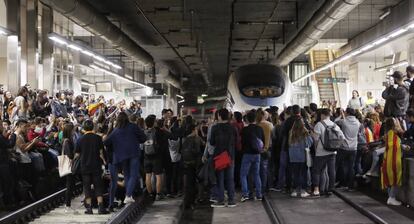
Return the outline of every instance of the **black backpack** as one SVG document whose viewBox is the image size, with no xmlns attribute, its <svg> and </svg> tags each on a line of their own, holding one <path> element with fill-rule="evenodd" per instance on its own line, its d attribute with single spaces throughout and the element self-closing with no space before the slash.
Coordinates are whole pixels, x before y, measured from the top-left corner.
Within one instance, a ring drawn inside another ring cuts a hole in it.
<svg viewBox="0 0 414 224">
<path fill-rule="evenodd" d="M 145 155 L 155 155 L 158 151 L 158 145 L 156 137 L 156 132 L 155 128 L 151 128 L 153 129 L 148 129 L 144 131 L 147 139 L 143 144 L 144 150 Z"/>
<path fill-rule="evenodd" d="M 200 150 L 195 142 L 196 141 L 197 141 L 196 137 L 192 136 L 188 137 L 183 139 L 181 151 L 182 158 L 184 162 L 195 162 L 197 161 Z"/>
<path fill-rule="evenodd" d="M 323 140 L 323 142 L 321 138 L 322 145 L 326 151 L 329 151 L 334 152 L 342 148 L 343 148 L 345 141 L 344 136 L 339 133 L 341 132 L 335 129 L 336 125 L 329 126 L 324 122 L 323 121 L 321 122 L 325 128 L 325 131 Z"/>
</svg>

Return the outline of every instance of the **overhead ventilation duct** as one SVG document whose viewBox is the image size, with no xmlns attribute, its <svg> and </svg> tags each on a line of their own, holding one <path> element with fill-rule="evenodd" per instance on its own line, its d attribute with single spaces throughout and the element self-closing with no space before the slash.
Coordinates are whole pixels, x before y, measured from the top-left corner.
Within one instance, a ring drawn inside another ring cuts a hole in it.
<svg viewBox="0 0 414 224">
<path fill-rule="evenodd" d="M 319 8 L 311 18 L 299 32 L 292 41 L 291 40 L 278 56 L 272 63 L 280 66 L 284 66 L 288 64 L 295 58 L 301 54 L 305 52 L 315 45 L 318 41 L 328 31 L 339 21 L 343 18 L 356 7 L 365 0 L 327 0 L 320 9 Z"/>
<path fill-rule="evenodd" d="M 105 17 L 84 1 L 78 0 L 41 0 L 41 2 L 51 7 L 55 10 L 72 20 L 80 26 L 93 33 L 101 37 L 109 42 L 117 49 L 124 52 L 131 57 L 141 62 L 146 65 L 154 63 L 153 57 L 136 43 L 122 31 Z"/>
</svg>

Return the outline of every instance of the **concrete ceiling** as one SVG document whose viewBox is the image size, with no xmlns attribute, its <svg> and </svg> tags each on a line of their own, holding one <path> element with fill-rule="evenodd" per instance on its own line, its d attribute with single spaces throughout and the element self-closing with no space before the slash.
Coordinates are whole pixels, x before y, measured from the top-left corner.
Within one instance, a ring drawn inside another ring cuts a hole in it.
<svg viewBox="0 0 414 224">
<path fill-rule="evenodd" d="M 213 0 L 206 1 L 196 0 L 136 0 L 148 18 L 173 45 L 190 69 L 182 62 L 172 49 L 150 25 L 138 11 L 133 0 L 87 0 L 91 5 L 117 25 L 133 39 L 140 36 L 140 41 L 136 41 L 153 56 L 157 64 L 166 65 L 173 69 L 178 78 L 181 74 L 190 80 L 184 85 L 187 90 L 197 92 L 204 91 L 206 87 L 201 75 L 205 72 L 210 78 L 210 95 L 225 90 L 228 74 L 232 71 L 245 64 L 256 63 L 261 60 L 271 59 L 276 56 L 313 14 L 325 1 L 321 0 Z M 330 39 L 349 39 L 378 23 L 379 17 L 385 8 L 397 4 L 402 0 L 366 0 L 330 30 L 323 38 Z M 235 9 L 232 14 L 232 4 Z"/>
</svg>

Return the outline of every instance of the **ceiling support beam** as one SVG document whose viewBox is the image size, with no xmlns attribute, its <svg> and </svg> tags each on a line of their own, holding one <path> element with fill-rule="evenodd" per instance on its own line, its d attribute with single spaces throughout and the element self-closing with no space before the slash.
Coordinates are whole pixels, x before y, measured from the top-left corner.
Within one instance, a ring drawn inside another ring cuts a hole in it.
<svg viewBox="0 0 414 224">
<path fill-rule="evenodd" d="M 260 41 L 264 34 L 269 24 L 272 20 L 272 19 L 276 13 L 280 0 L 275 0 L 275 4 L 273 9 L 272 12 L 264 25 L 262 30 L 259 36 L 254 45 L 254 46 L 249 55 L 249 58 L 251 58 Z M 285 26 L 284 23 L 282 24 L 283 28 Z"/>
</svg>

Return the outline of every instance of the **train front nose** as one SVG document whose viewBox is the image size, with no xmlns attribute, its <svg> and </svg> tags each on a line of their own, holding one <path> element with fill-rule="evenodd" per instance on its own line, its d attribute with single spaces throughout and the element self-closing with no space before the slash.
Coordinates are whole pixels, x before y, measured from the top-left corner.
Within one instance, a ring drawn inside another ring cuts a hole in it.
<svg viewBox="0 0 414 224">
<path fill-rule="evenodd" d="M 285 87 L 286 77 L 284 73 L 281 69 L 277 67 L 272 65 L 262 64 L 254 64 L 240 67 L 236 72 L 237 84 L 241 94 L 245 97 L 252 98 L 273 98 L 282 96 L 284 94 L 286 86 Z"/>
</svg>

